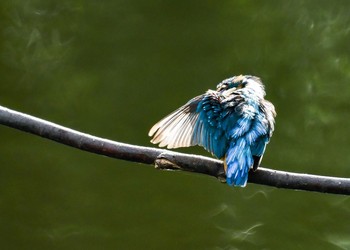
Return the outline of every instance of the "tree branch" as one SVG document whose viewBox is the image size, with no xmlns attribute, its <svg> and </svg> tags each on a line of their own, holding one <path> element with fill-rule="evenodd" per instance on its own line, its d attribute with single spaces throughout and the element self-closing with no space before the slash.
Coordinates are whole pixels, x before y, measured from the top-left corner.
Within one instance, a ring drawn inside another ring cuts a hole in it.
<svg viewBox="0 0 350 250">
<path fill-rule="evenodd" d="M 225 181 L 225 175 L 222 162 L 218 160 L 206 157 L 188 154 L 179 153 L 162 149 L 138 146 L 117 142 L 93 136 L 70 129 L 41 119 L 0 106 L 0 124 L 36 135 L 70 146 L 86 151 L 111 157 L 124 160 L 154 165 L 159 169 L 167 169 L 187 171 L 205 174 L 216 177 L 223 182 Z M 281 188 L 303 190 L 337 194 L 350 195 L 350 179 L 303 174 L 280 171 L 263 168 L 259 168 L 256 172 L 250 171 L 249 174 L 248 182 L 253 183 Z"/>
</svg>

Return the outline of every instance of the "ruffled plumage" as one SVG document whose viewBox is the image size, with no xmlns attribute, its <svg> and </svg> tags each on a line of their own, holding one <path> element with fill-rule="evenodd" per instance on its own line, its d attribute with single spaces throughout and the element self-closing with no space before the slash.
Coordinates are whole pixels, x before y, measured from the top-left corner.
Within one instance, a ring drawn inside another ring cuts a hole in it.
<svg viewBox="0 0 350 250">
<path fill-rule="evenodd" d="M 251 76 L 239 76 L 227 79 L 219 84 L 216 91 L 208 90 L 205 94 L 195 97 L 178 109 L 155 124 L 149 132 L 149 136 L 153 137 L 151 142 L 160 146 L 170 148 L 187 147 L 197 145 L 203 146 L 208 151 L 220 159 L 224 158 L 227 166 L 226 174 L 228 185 L 245 186 L 247 181 L 249 169 L 253 167 L 255 169 L 259 166 L 267 144 L 268 143 L 274 129 L 274 118 L 276 114 L 273 105 L 264 99 L 265 92 L 262 84 L 259 78 Z"/>
</svg>

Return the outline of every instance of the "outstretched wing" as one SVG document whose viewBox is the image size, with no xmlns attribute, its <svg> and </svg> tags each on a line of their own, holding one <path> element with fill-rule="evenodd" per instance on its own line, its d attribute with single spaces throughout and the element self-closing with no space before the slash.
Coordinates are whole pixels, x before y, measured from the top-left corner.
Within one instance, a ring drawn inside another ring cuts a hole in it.
<svg viewBox="0 0 350 250">
<path fill-rule="evenodd" d="M 162 147 L 172 148 L 185 147 L 197 145 L 203 146 L 207 150 L 220 159 L 224 156 L 228 146 L 228 139 L 225 130 L 222 126 L 223 121 L 227 116 L 223 109 L 225 108 L 224 97 L 218 92 L 209 90 L 204 94 L 196 97 L 192 99 L 184 105 L 154 125 L 149 132 L 149 136 L 153 136 L 151 142 Z"/>
</svg>

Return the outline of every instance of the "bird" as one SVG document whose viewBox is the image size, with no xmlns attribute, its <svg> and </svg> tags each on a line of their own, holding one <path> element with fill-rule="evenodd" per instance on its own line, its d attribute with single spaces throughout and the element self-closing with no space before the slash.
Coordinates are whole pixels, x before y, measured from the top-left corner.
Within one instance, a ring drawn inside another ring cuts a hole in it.
<svg viewBox="0 0 350 250">
<path fill-rule="evenodd" d="M 269 101 L 264 99 L 266 94 L 264 85 L 259 77 L 248 75 L 237 75 L 224 80 L 217 85 L 215 90 L 208 89 L 204 94 L 194 97 L 185 104 L 156 123 L 150 130 L 148 135 L 152 137 L 151 142 L 157 144 L 161 147 L 174 148 L 186 147 L 198 145 L 203 147 L 213 155 L 224 162 L 224 168 L 226 176 L 226 183 L 231 186 L 236 186 L 245 187 L 248 179 L 248 173 L 251 168 L 254 171 L 260 166 L 266 147 L 274 131 L 276 113 L 274 105 Z"/>
</svg>

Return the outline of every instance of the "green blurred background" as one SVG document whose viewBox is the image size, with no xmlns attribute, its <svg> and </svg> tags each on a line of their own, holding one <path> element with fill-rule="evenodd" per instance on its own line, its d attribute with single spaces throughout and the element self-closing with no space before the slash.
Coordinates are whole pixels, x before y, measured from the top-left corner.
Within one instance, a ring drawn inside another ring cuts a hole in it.
<svg viewBox="0 0 350 250">
<path fill-rule="evenodd" d="M 28 1 L 6 0 L 0 2 L 0 76 L 0 105 L 37 116 L 83 132 L 127 143 L 149 146 L 148 130 L 156 122 L 194 96 L 202 93 L 227 77 L 240 74 L 253 74 L 261 77 L 266 84 L 267 98 L 275 104 L 278 114 L 275 133 L 264 157 L 263 166 L 275 169 L 344 177 L 350 177 L 349 131 L 350 125 L 350 2 L 345 0 L 276 1 L 140 1 L 34 0 Z M 87 153 L 0 125 L 0 249 L 350 249 L 350 202 L 349 197 L 278 189 L 252 184 L 243 189 L 229 187 L 208 176 L 177 172 L 156 171 L 150 166 L 121 161 Z M 195 147 L 178 151 L 209 155 L 203 149 Z"/>
</svg>

